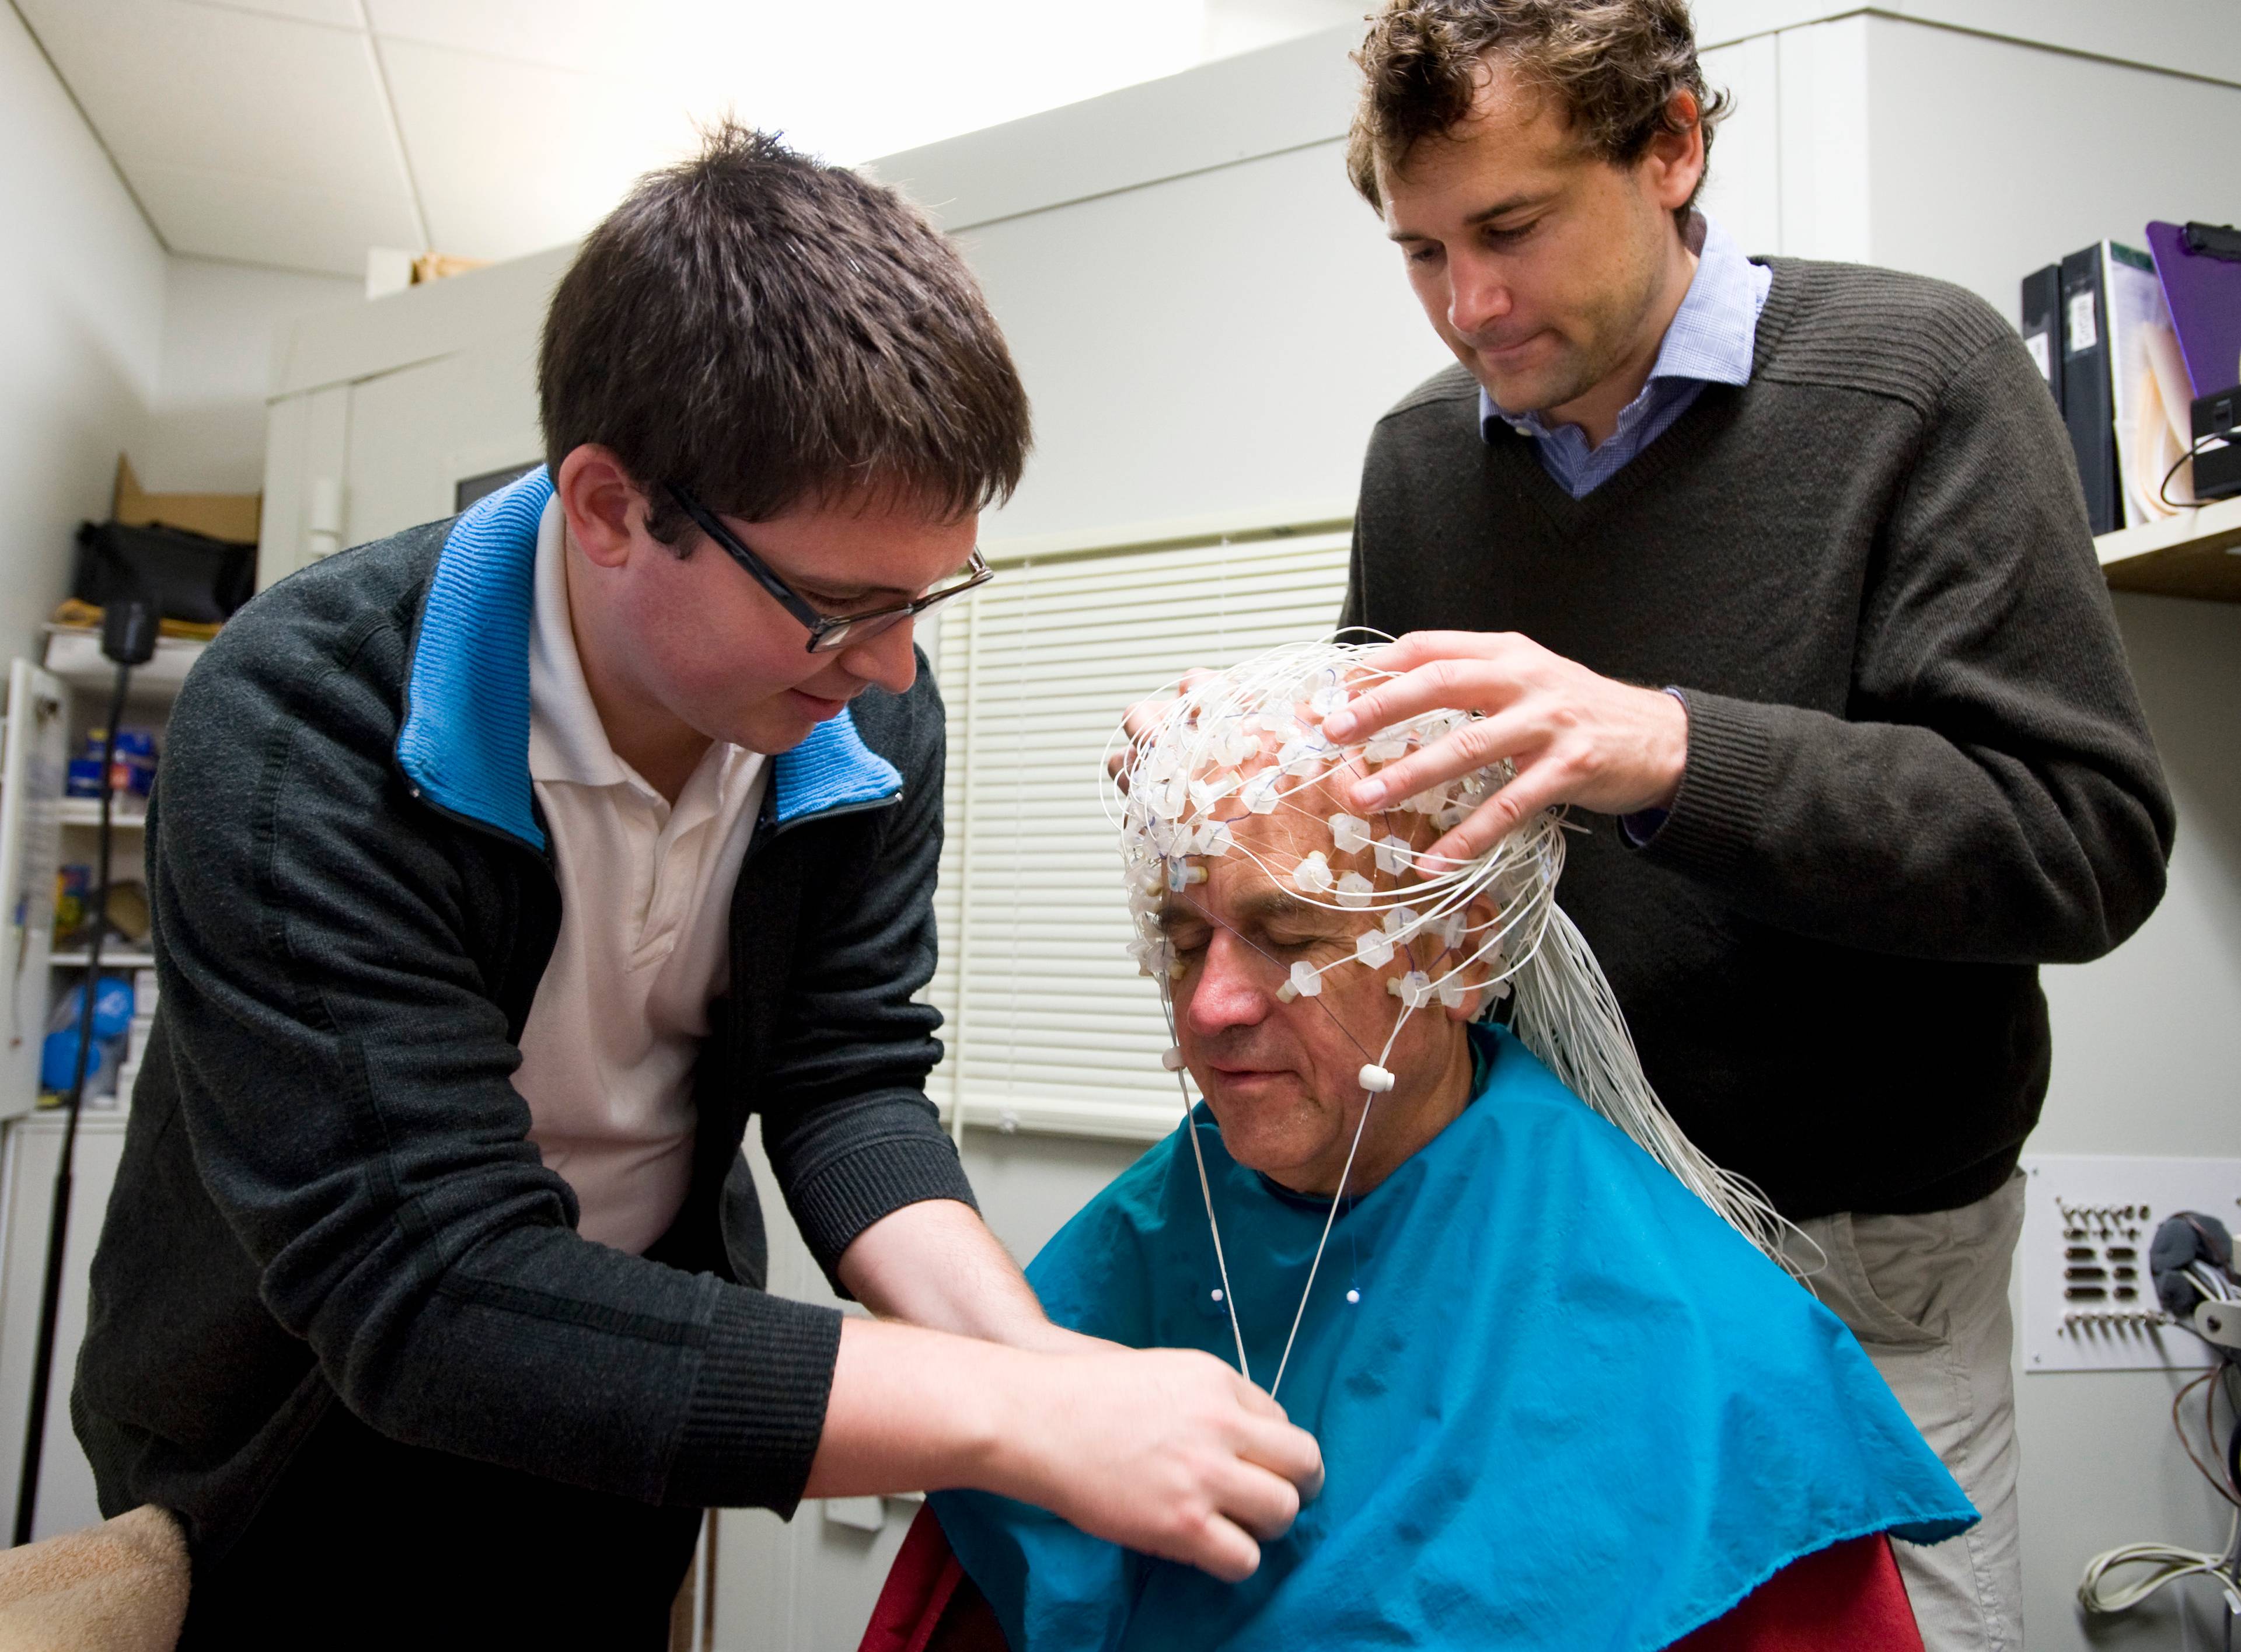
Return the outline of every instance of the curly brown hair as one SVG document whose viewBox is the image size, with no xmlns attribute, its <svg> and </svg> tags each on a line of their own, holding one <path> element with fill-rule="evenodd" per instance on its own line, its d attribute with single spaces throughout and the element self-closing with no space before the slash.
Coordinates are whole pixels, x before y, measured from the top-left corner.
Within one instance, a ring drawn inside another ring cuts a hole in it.
<svg viewBox="0 0 2241 1652">
<path fill-rule="evenodd" d="M 1373 208 L 1381 208 L 1375 169 L 1400 167 L 1419 141 L 1450 131 L 1468 116 L 1487 61 L 1496 57 L 1525 80 L 1553 96 L 1589 150 L 1618 166 L 1631 166 L 1659 130 L 1686 130 L 1670 108 L 1676 92 L 1692 94 L 1708 153 L 1716 126 L 1732 106 L 1728 93 L 1708 92 L 1699 64 L 1687 0 L 1385 0 L 1355 57 L 1365 80 L 1347 145 L 1350 181 Z M 1675 211 L 1683 228 L 1696 197 Z"/>
</svg>

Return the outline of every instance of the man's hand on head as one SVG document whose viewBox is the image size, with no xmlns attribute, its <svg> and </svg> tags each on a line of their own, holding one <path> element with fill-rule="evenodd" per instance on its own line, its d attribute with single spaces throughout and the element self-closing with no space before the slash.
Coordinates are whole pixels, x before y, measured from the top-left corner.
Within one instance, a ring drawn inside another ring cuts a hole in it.
<svg viewBox="0 0 2241 1652">
<path fill-rule="evenodd" d="M 1355 742 L 1395 722 L 1443 708 L 1478 712 L 1478 719 L 1356 784 L 1352 800 L 1363 813 L 1506 759 L 1515 765 L 1515 778 L 1469 817 L 1429 847 L 1429 853 L 1455 860 L 1472 859 L 1530 817 L 1549 807 L 1569 804 L 1616 816 L 1670 806 L 1679 787 L 1689 750 L 1687 709 L 1676 695 L 1607 679 L 1516 633 L 1422 632 L 1407 634 L 1368 662 L 1396 676 L 1358 695 L 1323 726 L 1332 739 Z"/>
<path fill-rule="evenodd" d="M 1131 705 L 1124 714 L 1125 744 L 1108 756 L 1107 762 L 1107 776 L 1116 780 L 1124 792 L 1127 788 L 1127 779 L 1123 771 L 1136 746 L 1163 719 L 1175 698 L 1168 697 L 1142 700 Z M 1214 673 L 1207 668 L 1192 667 L 1180 679 L 1179 689 L 1186 693 Z"/>
</svg>

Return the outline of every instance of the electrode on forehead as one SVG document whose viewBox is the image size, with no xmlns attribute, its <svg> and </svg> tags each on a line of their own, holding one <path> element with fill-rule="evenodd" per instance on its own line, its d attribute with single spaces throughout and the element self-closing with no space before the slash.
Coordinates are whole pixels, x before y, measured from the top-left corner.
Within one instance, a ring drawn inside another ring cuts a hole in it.
<svg viewBox="0 0 2241 1652">
<path fill-rule="evenodd" d="M 1357 853 L 1370 844 L 1368 821 L 1342 812 L 1330 815 L 1327 822 L 1332 833 L 1335 848 L 1341 853 Z M 1380 870 L 1393 871 L 1398 868 L 1386 867 L 1381 864 Z"/>
</svg>

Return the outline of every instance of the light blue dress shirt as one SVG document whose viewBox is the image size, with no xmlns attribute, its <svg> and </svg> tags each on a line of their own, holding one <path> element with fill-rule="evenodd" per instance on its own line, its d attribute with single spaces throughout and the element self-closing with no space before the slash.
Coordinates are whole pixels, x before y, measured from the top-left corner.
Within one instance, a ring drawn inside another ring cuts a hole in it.
<svg viewBox="0 0 2241 1652">
<path fill-rule="evenodd" d="M 1717 222 L 1701 213 L 1692 215 L 1690 241 L 1700 259 L 1688 291 L 1669 327 L 1648 381 L 1640 394 L 1622 411 L 1614 434 L 1593 449 L 1578 425 L 1546 424 L 1538 411 L 1514 415 L 1500 409 L 1482 389 L 1480 395 L 1482 429 L 1490 438 L 1496 421 L 1535 438 L 1538 454 L 1549 474 L 1576 500 L 1611 478 L 1673 424 L 1709 384 L 1748 384 L 1754 357 L 1756 324 L 1772 281 L 1769 267 L 1751 264 Z"/>
</svg>

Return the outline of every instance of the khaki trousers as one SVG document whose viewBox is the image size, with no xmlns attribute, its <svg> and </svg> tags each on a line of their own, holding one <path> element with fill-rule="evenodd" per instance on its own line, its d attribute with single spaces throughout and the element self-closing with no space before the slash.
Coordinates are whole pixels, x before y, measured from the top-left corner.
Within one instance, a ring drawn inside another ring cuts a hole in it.
<svg viewBox="0 0 2241 1652">
<path fill-rule="evenodd" d="M 2024 1179 L 2020 1171 L 1994 1194 L 1959 1209 L 1920 1215 L 1831 1215 L 1800 1224 L 1822 1256 L 1794 1234 L 1786 1247 L 1801 1270 L 1818 1268 L 1808 1281 L 1816 1295 L 1852 1330 L 1901 1404 L 1983 1517 L 1967 1533 L 1931 1547 L 1892 1544 L 1928 1652 L 2020 1652 L 2023 1642 L 2010 1273 L 2023 1219 Z"/>
</svg>

